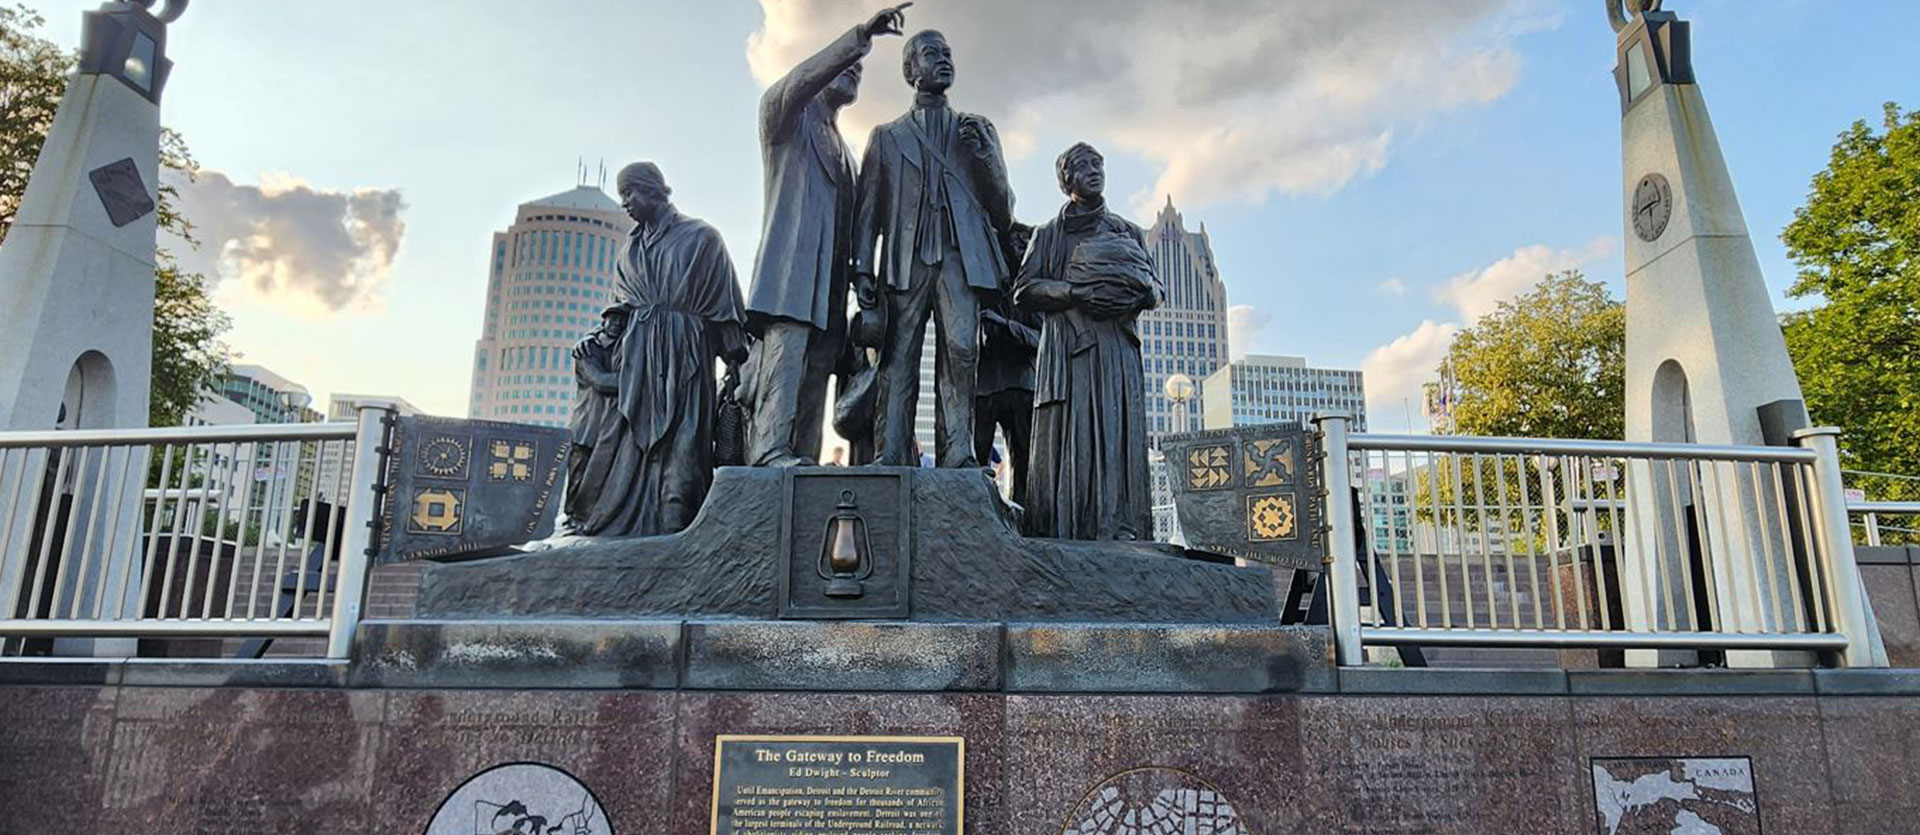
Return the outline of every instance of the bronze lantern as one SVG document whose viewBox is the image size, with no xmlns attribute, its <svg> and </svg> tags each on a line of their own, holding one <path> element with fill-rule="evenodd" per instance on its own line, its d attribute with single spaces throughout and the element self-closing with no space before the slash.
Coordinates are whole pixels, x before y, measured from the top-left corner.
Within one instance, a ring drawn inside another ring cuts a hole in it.
<svg viewBox="0 0 1920 835">
<path fill-rule="evenodd" d="M 864 582 L 873 574 L 873 561 L 865 523 L 857 511 L 857 504 L 852 490 L 842 490 L 835 514 L 827 522 L 817 571 L 826 582 L 824 595 L 835 598 L 858 598 L 865 594 Z"/>
</svg>

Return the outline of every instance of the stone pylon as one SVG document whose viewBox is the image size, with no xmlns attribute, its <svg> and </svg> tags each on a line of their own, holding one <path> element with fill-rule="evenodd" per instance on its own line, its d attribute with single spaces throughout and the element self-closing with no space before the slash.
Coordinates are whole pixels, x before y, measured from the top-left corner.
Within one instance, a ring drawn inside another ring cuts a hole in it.
<svg viewBox="0 0 1920 835">
<path fill-rule="evenodd" d="M 1748 445 L 1763 444 L 1759 407 L 1802 397 L 1729 172 L 1692 67 L 1688 24 L 1667 11 L 1639 13 L 1619 34 L 1618 78 L 1622 104 L 1623 194 L 1628 299 L 1627 428 L 1628 439 Z"/>
<path fill-rule="evenodd" d="M 86 15 L 81 62 L 65 93 L 0 254 L 0 338 L 0 429 L 106 428 L 147 425 L 153 305 L 160 95 L 171 66 L 165 55 L 165 21 L 178 13 L 173 4 L 159 18 L 146 11 L 147 3 L 112 2 Z"/>
<path fill-rule="evenodd" d="M 184 10 L 184 0 L 170 0 L 158 16 L 148 11 L 154 0 L 109 3 L 85 15 L 80 63 L 68 85 L 0 254 L 0 403 L 0 430 L 75 430 L 144 427 L 148 422 L 153 324 L 160 95 L 172 65 L 165 55 L 166 25 Z M 55 449 L 28 447 L 0 459 L 0 487 L 12 491 L 0 553 L 0 598 L 10 602 L 0 618 L 82 621 L 136 616 L 139 595 L 110 590 L 137 588 L 141 490 L 102 490 L 106 484 L 142 484 L 149 457 L 146 446 Z M 128 640 L 60 639 L 57 654 L 132 654 Z"/>
<path fill-rule="evenodd" d="M 1807 425 L 1802 395 L 1701 88 L 1694 76 L 1689 26 L 1654 0 L 1627 0 L 1630 12 L 1609 1 L 1618 40 L 1617 82 L 1622 110 L 1623 196 L 1627 295 L 1626 432 L 1627 440 L 1750 446 L 1784 442 L 1778 424 Z M 1620 563 L 1623 602 L 1631 628 L 1732 632 L 1805 631 L 1818 603 L 1794 574 L 1807 553 L 1789 505 L 1800 488 L 1782 467 L 1707 462 L 1692 470 L 1639 461 L 1628 466 L 1626 557 Z M 1761 667 L 1785 660 L 1773 653 L 1729 653 L 1728 664 Z M 1763 414 L 1777 426 L 1763 430 Z"/>
</svg>

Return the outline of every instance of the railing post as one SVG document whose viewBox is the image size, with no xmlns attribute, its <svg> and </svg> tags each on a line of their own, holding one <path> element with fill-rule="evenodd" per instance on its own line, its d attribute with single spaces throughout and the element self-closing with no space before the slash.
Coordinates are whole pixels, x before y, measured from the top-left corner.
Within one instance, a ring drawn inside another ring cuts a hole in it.
<svg viewBox="0 0 1920 835">
<path fill-rule="evenodd" d="M 357 426 L 350 484 L 347 496 L 334 606 L 329 629 L 328 658 L 347 659 L 360 616 L 369 568 L 375 511 L 381 499 L 375 490 L 386 456 L 387 422 L 392 413 L 386 407 L 362 406 L 357 409 Z"/>
<path fill-rule="evenodd" d="M 1882 542 L 1876 513 L 1869 512 L 1863 516 L 1866 540 L 1866 544 L 1871 547 L 1880 547 Z"/>
<path fill-rule="evenodd" d="M 1839 430 L 1833 427 L 1813 427 L 1796 431 L 1792 437 L 1797 445 L 1815 452 L 1816 458 L 1812 466 L 1812 525 L 1825 559 L 1829 585 L 1832 591 L 1833 617 L 1836 626 L 1843 631 L 1848 643 L 1840 664 L 1849 667 L 1874 667 L 1873 640 L 1863 598 L 1863 588 L 1853 546 L 1837 445 Z"/>
<path fill-rule="evenodd" d="M 1350 417 L 1343 413 L 1317 414 L 1313 420 L 1321 435 L 1321 487 L 1325 491 L 1326 537 L 1323 559 L 1329 597 L 1329 609 L 1337 663 L 1342 666 L 1364 665 L 1364 654 L 1360 633 L 1358 578 L 1348 437 Z"/>
</svg>

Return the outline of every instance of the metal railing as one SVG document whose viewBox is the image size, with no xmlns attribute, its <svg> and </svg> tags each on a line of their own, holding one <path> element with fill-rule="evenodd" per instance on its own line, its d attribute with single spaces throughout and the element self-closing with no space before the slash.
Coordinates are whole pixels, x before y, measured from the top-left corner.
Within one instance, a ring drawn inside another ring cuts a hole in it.
<svg viewBox="0 0 1920 835">
<path fill-rule="evenodd" d="M 1850 666 L 1873 664 L 1832 430 L 1803 431 L 1794 447 L 1720 447 L 1703 445 L 1438 436 L 1348 435 L 1344 416 L 1320 418 L 1322 484 L 1327 486 L 1327 567 L 1340 663 L 1363 664 L 1365 645 L 1650 649 L 1836 651 Z"/>
<path fill-rule="evenodd" d="M 354 423 L 296 424 L 0 433 L 0 604 L 0 633 L 17 652 L 23 640 L 54 638 L 244 638 L 325 637 L 327 658 L 345 658 L 359 617 L 386 411 L 367 407 Z M 132 655 L 95 646 L 94 654 Z"/>
<path fill-rule="evenodd" d="M 1850 519 L 1856 530 L 1856 542 L 1870 547 L 1920 545 L 1920 475 L 1847 469 L 1842 471 L 1847 480 Z"/>
<path fill-rule="evenodd" d="M 1901 541 L 1910 542 L 1920 541 L 1915 535 L 1920 533 L 1920 501 L 1855 501 L 1848 504 L 1849 517 L 1858 517 L 1857 525 L 1861 530 L 1862 544 L 1872 547 L 1882 547 L 1885 533 L 1899 534 Z M 1882 518 L 1889 516 L 1902 519 L 1901 524 L 1889 524 Z"/>
</svg>

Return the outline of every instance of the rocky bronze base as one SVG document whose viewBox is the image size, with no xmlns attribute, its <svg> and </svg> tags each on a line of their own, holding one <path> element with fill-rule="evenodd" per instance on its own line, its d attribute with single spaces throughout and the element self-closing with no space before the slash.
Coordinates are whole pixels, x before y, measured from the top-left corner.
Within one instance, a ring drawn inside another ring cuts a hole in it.
<svg viewBox="0 0 1920 835">
<path fill-rule="evenodd" d="M 892 478 L 904 486 L 899 513 L 864 498 L 864 536 L 885 566 L 904 565 L 905 588 L 888 587 L 885 569 L 866 583 L 903 601 L 895 613 L 919 621 L 1276 624 L 1279 607 L 1270 570 L 1187 559 L 1177 547 L 1156 544 L 1027 539 L 1016 534 L 990 484 L 978 471 L 904 468 L 722 468 L 700 514 L 686 531 L 668 536 L 605 540 L 576 540 L 548 550 L 458 563 L 426 565 L 421 574 L 417 616 L 430 619 L 716 617 L 772 619 L 784 616 L 783 594 L 814 574 L 822 544 L 819 532 L 834 508 L 829 500 L 810 516 L 808 493 L 793 488 L 794 479 Z M 827 493 L 838 493 L 840 482 L 821 482 Z"/>
<path fill-rule="evenodd" d="M 770 621 L 580 620 L 374 621 L 361 624 L 346 682 L 354 687 L 441 687 L 559 689 L 633 688 L 644 689 L 1088 693 L 1265 693 L 1333 690 L 1335 682 L 1328 628 L 1321 626 L 1269 626 Z"/>
</svg>

